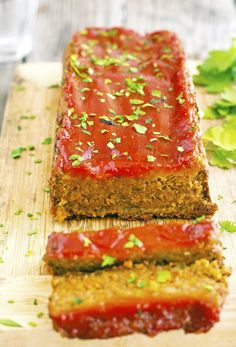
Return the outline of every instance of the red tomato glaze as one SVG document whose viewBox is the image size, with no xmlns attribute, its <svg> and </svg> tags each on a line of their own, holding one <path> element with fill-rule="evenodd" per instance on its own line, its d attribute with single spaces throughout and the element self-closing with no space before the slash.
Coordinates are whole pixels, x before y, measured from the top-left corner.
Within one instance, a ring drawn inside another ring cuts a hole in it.
<svg viewBox="0 0 236 347">
<path fill-rule="evenodd" d="M 113 176 L 139 176 L 148 171 L 157 169 L 170 170 L 177 170 L 194 165 L 198 154 L 197 143 L 199 135 L 196 125 L 197 113 L 195 98 L 184 66 L 185 62 L 183 51 L 177 36 L 173 33 L 165 31 L 155 32 L 142 36 L 133 31 L 121 28 L 105 29 L 91 28 L 74 35 L 65 55 L 64 80 L 62 88 L 63 112 L 59 116 L 60 127 L 57 133 L 56 146 L 56 155 L 54 165 L 54 174 L 58 169 L 75 175 L 79 174 L 102 178 Z"/>
<path fill-rule="evenodd" d="M 210 305 L 203 300 L 196 300 L 184 297 L 180 299 L 163 300 L 159 297 L 156 301 L 148 299 L 148 302 L 141 303 L 134 299 L 132 303 L 128 302 L 124 304 L 113 304 L 100 307 L 78 309 L 74 311 L 66 312 L 56 316 L 51 316 L 56 328 L 64 330 L 66 334 L 72 337 L 78 337 L 86 339 L 93 338 L 105 338 L 126 335 L 136 332 L 140 332 L 154 337 L 158 332 L 176 329 L 183 329 L 187 332 L 207 332 L 219 318 L 219 309 Z"/>
<path fill-rule="evenodd" d="M 154 254 L 158 252 L 166 252 L 186 248 L 190 249 L 201 242 L 206 243 L 213 237 L 215 229 L 214 223 L 208 221 L 195 224 L 183 224 L 175 223 L 163 225 L 153 224 L 148 224 L 144 226 L 129 229 L 121 231 L 119 228 L 115 228 L 90 232 L 82 232 L 84 233 L 73 232 L 68 234 L 55 232 L 50 234 L 46 250 L 45 260 L 70 259 L 79 257 L 80 260 L 87 259 L 91 259 L 101 261 L 103 255 L 109 255 L 122 262 L 128 259 L 132 259 L 132 255 Z M 126 248 L 125 246 L 130 239 L 131 235 L 135 236 L 136 240 L 142 243 L 140 247 L 135 247 Z M 86 244 L 86 238 L 89 243 Z"/>
</svg>

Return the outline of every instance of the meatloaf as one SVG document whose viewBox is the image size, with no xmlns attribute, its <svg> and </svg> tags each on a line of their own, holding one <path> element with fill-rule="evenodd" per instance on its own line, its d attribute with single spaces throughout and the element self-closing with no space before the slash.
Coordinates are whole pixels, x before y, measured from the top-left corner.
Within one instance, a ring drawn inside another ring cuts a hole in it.
<svg viewBox="0 0 236 347">
<path fill-rule="evenodd" d="M 62 334 L 70 337 L 91 338 L 105 338 L 125 335 L 137 332 L 153 336 L 159 332 L 174 329 L 184 329 L 186 333 L 197 332 L 207 332 L 219 319 L 219 315 L 227 290 L 226 278 L 228 274 L 228 269 L 219 266 L 217 261 L 210 262 L 204 258 L 189 266 L 171 264 L 163 266 L 137 264 L 131 270 L 121 267 L 99 271 L 87 274 L 70 275 L 62 277 L 53 277 L 53 292 L 50 298 L 49 307 L 49 312 L 55 326 Z"/>
<path fill-rule="evenodd" d="M 147 224 L 144 226 L 123 230 L 116 228 L 94 231 L 64 233 L 62 232 L 54 232 L 49 237 L 45 254 L 44 259 L 57 275 L 67 271 L 93 271 L 100 268 L 122 264 L 126 267 L 131 268 L 133 263 L 152 262 L 159 264 L 163 264 L 174 262 L 189 264 L 200 258 L 206 258 L 210 260 L 217 259 L 221 261 L 222 257 L 221 252 L 221 246 L 217 236 L 216 228 L 213 222 L 206 221 L 195 224 L 188 224 L 172 223 L 163 225 L 157 224 Z"/>
<path fill-rule="evenodd" d="M 163 217 L 194 218 L 203 215 L 213 215 L 216 209 L 210 198 L 208 186 L 208 170 L 199 127 L 199 116 L 191 80 L 185 66 L 185 56 L 179 40 L 174 33 L 166 31 L 157 31 L 143 36 L 133 31 L 121 28 L 104 29 L 100 28 L 90 28 L 74 34 L 65 52 L 64 59 L 63 79 L 57 123 L 55 150 L 51 179 L 52 210 L 57 220 L 62 221 L 69 218 L 96 217 L 103 217 L 107 215 L 115 215 L 125 219 L 148 219 L 155 216 Z"/>
</svg>

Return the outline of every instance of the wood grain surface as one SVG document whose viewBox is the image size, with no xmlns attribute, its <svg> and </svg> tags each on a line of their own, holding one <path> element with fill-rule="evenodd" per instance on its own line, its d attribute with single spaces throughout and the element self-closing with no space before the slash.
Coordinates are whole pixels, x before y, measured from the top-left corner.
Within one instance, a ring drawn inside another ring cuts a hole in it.
<svg viewBox="0 0 236 347">
<path fill-rule="evenodd" d="M 5 225 L 0 227 L 0 319 L 5 318 L 13 319 L 23 326 L 19 328 L 0 326 L 0 345 L 6 347 L 30 347 L 34 346 L 57 347 L 83 346 L 94 347 L 105 346 L 118 347 L 153 346 L 170 347 L 200 347 L 236 347 L 236 235 L 225 233 L 222 236 L 227 264 L 233 267 L 234 272 L 230 279 L 230 292 L 228 296 L 221 317 L 221 321 L 209 333 L 200 335 L 186 335 L 181 331 L 162 333 L 154 338 L 138 335 L 103 341 L 68 340 L 53 331 L 47 312 L 47 302 L 50 291 L 50 276 L 42 261 L 48 235 L 54 230 L 59 231 L 69 231 L 73 229 L 97 229 L 117 225 L 123 228 L 142 224 L 138 222 L 121 221 L 115 218 L 94 219 L 61 223 L 56 223 L 50 213 L 50 203 L 49 194 L 43 190 L 48 184 L 53 153 L 53 142 L 47 146 L 41 142 L 47 137 L 54 137 L 56 113 L 57 111 L 59 90 L 48 86 L 59 82 L 61 77 L 61 63 L 29 63 L 18 66 L 15 74 L 6 108 L 0 146 L 0 224 Z M 227 219 L 236 221 L 236 194 L 236 170 L 222 170 L 215 167 L 210 167 L 210 184 L 213 200 L 219 204 L 219 212 L 215 215 L 215 220 L 223 220 Z M 11 149 L 20 147 L 36 146 L 34 151 L 27 150 L 22 153 L 21 158 L 15 160 L 11 158 Z M 205 94 L 199 88 L 198 93 L 199 105 L 203 108 L 213 101 L 213 97 Z M 215 123 L 203 121 L 204 128 Z M 36 317 L 38 312 L 44 312 L 43 318 Z M 189 63 L 190 69 L 194 70 L 194 63 Z M 222 200 L 216 201 L 219 195 L 223 196 Z M 30 322 L 36 323 L 37 327 L 32 327 Z"/>
</svg>

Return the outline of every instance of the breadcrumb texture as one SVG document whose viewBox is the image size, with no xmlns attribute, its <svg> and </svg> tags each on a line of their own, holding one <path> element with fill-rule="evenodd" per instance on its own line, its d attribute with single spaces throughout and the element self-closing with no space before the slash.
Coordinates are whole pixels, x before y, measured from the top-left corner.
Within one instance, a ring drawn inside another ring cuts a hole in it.
<svg viewBox="0 0 236 347">
<path fill-rule="evenodd" d="M 200 259 L 190 266 L 177 265 L 171 264 L 164 266 L 137 264 L 131 269 L 119 267 L 87 274 L 70 275 L 62 277 L 54 277 L 52 282 L 53 292 L 50 298 L 49 309 L 50 316 L 54 323 L 55 328 L 68 337 L 93 338 L 106 338 L 130 334 L 137 332 L 153 336 L 162 331 L 182 328 L 186 332 L 207 332 L 219 319 L 219 315 L 227 290 L 226 278 L 229 274 L 229 269 L 221 267 L 217 261 L 210 262 L 205 259 Z"/>
</svg>

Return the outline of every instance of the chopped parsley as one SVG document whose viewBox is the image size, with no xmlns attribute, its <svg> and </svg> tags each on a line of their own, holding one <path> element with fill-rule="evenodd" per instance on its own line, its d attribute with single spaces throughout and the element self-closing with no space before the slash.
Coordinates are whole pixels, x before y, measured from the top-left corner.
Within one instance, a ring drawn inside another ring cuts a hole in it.
<svg viewBox="0 0 236 347">
<path fill-rule="evenodd" d="M 80 165 L 80 164 L 83 160 L 83 159 L 80 155 L 76 154 L 74 154 L 70 156 L 69 159 L 71 162 L 72 160 L 72 167 L 75 167 Z"/>
<path fill-rule="evenodd" d="M 22 327 L 22 325 L 17 322 L 13 320 L 9 319 L 0 318 L 0 325 L 11 327 Z"/>
<path fill-rule="evenodd" d="M 170 280 L 171 280 L 172 276 L 171 277 L 171 273 L 172 272 L 165 270 L 158 272 L 156 280 L 159 283 L 164 283 Z"/>
<path fill-rule="evenodd" d="M 73 303 L 77 305 L 77 304 L 81 304 L 82 302 L 82 300 L 78 297 L 74 298 L 72 300 Z"/>
<path fill-rule="evenodd" d="M 139 239 L 133 234 L 132 233 L 129 237 L 127 242 L 125 243 L 124 248 L 132 248 L 136 246 L 136 247 L 141 248 L 143 246 L 143 242 Z"/>
<path fill-rule="evenodd" d="M 11 153 L 11 157 L 14 159 L 20 158 L 22 153 L 23 152 L 27 149 L 23 147 L 19 147 L 17 148 L 12 150 Z"/>
<path fill-rule="evenodd" d="M 42 160 L 40 159 L 36 159 L 38 160 L 34 160 L 34 163 L 38 164 L 42 163 Z"/>
<path fill-rule="evenodd" d="M 90 239 L 85 236 L 84 235 L 83 242 L 84 247 L 90 247 L 88 246 L 92 244 L 92 243 Z"/>
<path fill-rule="evenodd" d="M 154 90 L 151 92 L 152 96 L 159 97 L 160 98 L 162 94 L 160 90 Z"/>
<path fill-rule="evenodd" d="M 135 273 L 131 273 L 129 279 L 126 281 L 129 283 L 134 283 L 136 281 L 136 277 Z"/>
<path fill-rule="evenodd" d="M 147 128 L 145 126 L 135 123 L 134 122 L 133 126 L 137 133 L 141 134 L 145 134 L 147 130 Z"/>
<path fill-rule="evenodd" d="M 185 99 L 183 97 L 183 92 L 181 92 L 176 98 L 176 99 L 178 102 L 178 103 L 182 105 L 184 102 L 185 104 Z"/>
<path fill-rule="evenodd" d="M 146 84 L 147 83 L 141 83 L 137 81 L 141 78 L 133 77 L 135 78 L 127 78 L 126 77 L 125 82 L 130 92 L 135 92 L 141 95 L 144 95 L 144 88 Z"/>
<path fill-rule="evenodd" d="M 181 153 L 184 152 L 184 148 L 181 146 L 177 146 L 177 151 Z"/>
<path fill-rule="evenodd" d="M 50 192 L 50 188 L 48 187 L 44 187 L 43 190 L 44 192 L 49 193 Z"/>
<path fill-rule="evenodd" d="M 102 259 L 103 260 L 101 266 L 104 267 L 113 265 L 116 261 L 116 258 L 113 257 L 108 255 L 104 255 L 103 254 Z"/>
<path fill-rule="evenodd" d="M 200 216 L 198 218 L 194 219 L 193 224 L 195 224 L 199 222 L 204 221 L 206 218 L 206 216 L 204 215 Z"/>
<path fill-rule="evenodd" d="M 154 162 L 156 159 L 157 158 L 151 155 L 147 155 L 147 161 L 150 162 Z"/>
<path fill-rule="evenodd" d="M 226 220 L 224 221 L 220 221 L 219 223 L 220 227 L 220 231 L 223 232 L 225 231 L 231 233 L 235 233 L 236 231 L 236 222 L 228 221 L 230 220 Z"/>
<path fill-rule="evenodd" d="M 42 312 L 38 312 L 36 316 L 38 317 L 36 318 L 40 318 L 39 319 L 43 317 L 44 315 L 44 313 Z"/>
<path fill-rule="evenodd" d="M 37 323 L 33 321 L 29 321 L 31 322 L 28 322 L 28 325 L 33 328 L 36 327 L 37 327 Z"/>
<path fill-rule="evenodd" d="M 50 137 L 45 138 L 41 143 L 44 144 L 51 144 L 52 140 L 52 138 Z"/>
<path fill-rule="evenodd" d="M 22 209 L 18 209 L 14 214 L 14 215 L 18 215 L 17 216 L 21 214 L 23 211 Z"/>
<path fill-rule="evenodd" d="M 146 286 L 146 281 L 142 280 L 138 280 L 136 284 L 137 286 L 137 288 L 142 288 Z"/>
<path fill-rule="evenodd" d="M 144 101 L 139 99 L 130 99 L 130 103 L 134 105 L 139 105 L 144 103 Z"/>
</svg>

